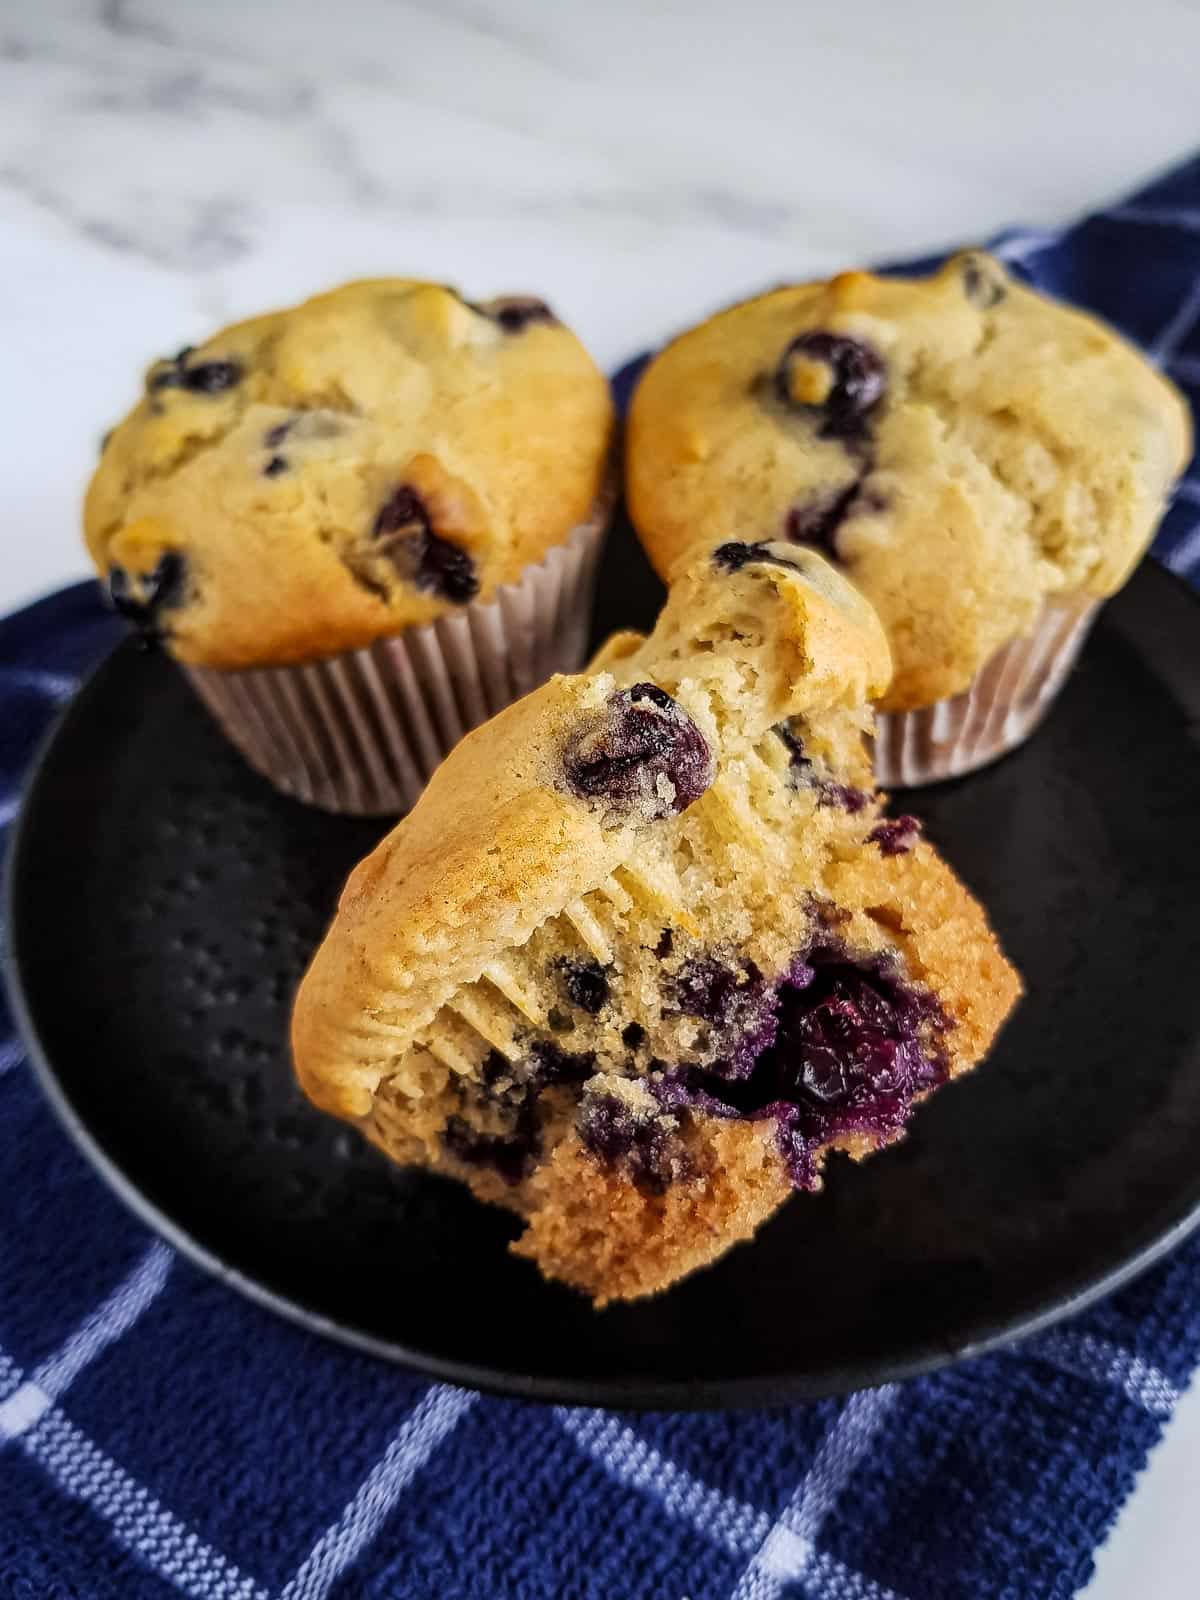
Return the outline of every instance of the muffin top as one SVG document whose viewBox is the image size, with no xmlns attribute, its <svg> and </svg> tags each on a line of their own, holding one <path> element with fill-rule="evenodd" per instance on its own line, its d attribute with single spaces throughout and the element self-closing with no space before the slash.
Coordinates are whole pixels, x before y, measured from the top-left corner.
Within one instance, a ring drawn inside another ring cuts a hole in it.
<svg viewBox="0 0 1200 1600">
<path fill-rule="evenodd" d="M 650 364 L 634 395 L 628 424 L 626 480 L 631 514 L 654 564 L 665 576 L 695 541 L 780 539 L 813 544 L 839 562 L 877 608 L 889 635 L 896 672 L 882 707 L 907 710 L 961 692 L 999 647 L 1029 631 L 1043 602 L 1058 595 L 1108 596 L 1122 585 L 1146 547 L 1191 445 L 1188 411 L 1182 396 L 1106 325 L 1022 287 L 985 253 L 969 251 L 923 279 L 888 279 L 851 271 L 824 283 L 782 288 L 735 306 L 676 339 Z"/>
<path fill-rule="evenodd" d="M 604 492 L 613 430 L 607 382 L 575 336 L 539 300 L 512 296 L 475 305 L 445 286 L 402 278 L 351 283 L 295 307 L 238 324 L 148 369 L 143 399 L 109 437 L 87 494 L 84 519 L 88 548 L 117 605 L 187 662 L 230 668 L 304 661 L 355 648 L 490 596 L 591 517 Z"/>
</svg>

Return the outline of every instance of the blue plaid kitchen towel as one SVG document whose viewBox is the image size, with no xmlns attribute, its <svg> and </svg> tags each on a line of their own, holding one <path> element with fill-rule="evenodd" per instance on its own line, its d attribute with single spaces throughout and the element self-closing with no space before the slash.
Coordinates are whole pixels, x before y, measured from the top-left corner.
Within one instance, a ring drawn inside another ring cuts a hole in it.
<svg viewBox="0 0 1200 1600">
<path fill-rule="evenodd" d="M 1046 1600 L 1073 1595 L 1200 1357 L 1200 1239 L 1089 1312 L 1017 1347 L 905 1384 L 790 1409 L 687 1415 L 629 1415 L 501 1401 L 428 1381 L 319 1340 L 242 1300 L 180 1259 L 123 1210 L 67 1140 L 35 1087 L 6 1014 L 0 1018 L 0 1600 L 387 1600 L 1001 1600 Z M 1200 158 L 1123 204 L 1065 231 L 1002 235 L 999 252 L 1034 282 L 1100 312 L 1131 335 L 1200 401 Z M 119 632 L 85 584 L 48 598 L 0 626 L 0 829 L 12 820 L 23 772 L 50 717 Z M 1200 476 L 1192 471 L 1154 547 L 1160 560 L 1200 582 Z"/>
</svg>

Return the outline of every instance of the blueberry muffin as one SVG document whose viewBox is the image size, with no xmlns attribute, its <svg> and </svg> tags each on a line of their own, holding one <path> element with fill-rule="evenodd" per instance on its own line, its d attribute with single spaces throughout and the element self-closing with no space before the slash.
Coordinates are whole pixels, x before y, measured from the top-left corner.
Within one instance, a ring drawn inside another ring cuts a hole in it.
<svg viewBox="0 0 1200 1600">
<path fill-rule="evenodd" d="M 149 368 L 142 399 L 108 439 L 84 505 L 87 545 L 115 605 L 180 660 L 253 762 L 298 794 L 339 768 L 342 809 L 395 810 L 462 730 L 561 666 L 581 660 L 591 575 L 605 518 L 613 420 L 607 383 L 575 336 L 538 300 L 516 296 L 474 304 L 442 285 L 394 279 L 352 283 L 287 310 L 238 324 Z M 380 798 L 376 805 L 356 804 L 353 779 Z"/>
<path fill-rule="evenodd" d="M 557 678 L 468 736 L 440 768 L 418 805 L 354 872 L 295 1002 L 292 1048 L 300 1082 L 317 1105 L 354 1123 L 394 1159 L 449 1174 L 526 1221 L 515 1250 L 600 1303 L 657 1292 L 747 1237 L 795 1190 L 815 1190 L 830 1151 L 860 1158 L 900 1137 L 916 1103 L 981 1060 L 1019 993 L 1019 982 L 975 903 L 907 816 L 888 817 L 874 788 L 864 738 L 891 668 L 885 636 L 870 606 L 820 555 L 797 545 L 729 543 L 699 555 L 678 577 L 652 636 L 618 635 L 583 675 Z"/>
<path fill-rule="evenodd" d="M 896 672 L 880 703 L 885 713 L 924 713 L 917 721 L 883 718 L 881 740 L 932 768 L 915 776 L 941 776 L 987 760 L 1029 732 L 1064 675 L 1096 604 L 1123 584 L 1148 545 L 1174 480 L 1190 454 L 1189 416 L 1182 396 L 1110 328 L 1019 284 L 985 253 L 960 254 L 932 276 L 913 280 L 847 272 L 825 283 L 782 288 L 735 306 L 675 340 L 650 364 L 633 397 L 627 437 L 627 491 L 632 516 L 655 567 L 667 576 L 692 544 L 720 534 L 742 540 L 782 539 L 813 546 L 838 563 L 876 606 L 889 637 Z M 882 781 L 914 776 L 886 769 Z"/>
</svg>

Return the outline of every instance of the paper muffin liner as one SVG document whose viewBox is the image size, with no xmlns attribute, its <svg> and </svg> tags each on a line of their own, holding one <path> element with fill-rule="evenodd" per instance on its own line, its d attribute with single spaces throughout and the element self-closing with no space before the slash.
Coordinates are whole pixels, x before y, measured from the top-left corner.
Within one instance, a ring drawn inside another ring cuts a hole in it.
<svg viewBox="0 0 1200 1600">
<path fill-rule="evenodd" d="M 183 665 L 190 682 L 228 738 L 256 771 L 294 798 L 334 813 L 393 816 L 410 808 L 445 755 L 464 734 L 557 673 L 577 670 L 584 660 L 598 563 L 612 505 L 607 494 L 595 516 L 490 600 L 381 639 L 368 647 L 300 665 L 232 670 Z"/>
<path fill-rule="evenodd" d="M 874 761 L 877 782 L 884 788 L 921 786 L 974 771 L 1011 751 L 1030 735 L 1047 712 L 1077 657 L 1101 602 L 1091 596 L 1078 596 L 1045 603 L 1031 634 L 1008 643 L 989 660 L 966 691 L 913 711 L 877 713 L 874 737 Z"/>
</svg>

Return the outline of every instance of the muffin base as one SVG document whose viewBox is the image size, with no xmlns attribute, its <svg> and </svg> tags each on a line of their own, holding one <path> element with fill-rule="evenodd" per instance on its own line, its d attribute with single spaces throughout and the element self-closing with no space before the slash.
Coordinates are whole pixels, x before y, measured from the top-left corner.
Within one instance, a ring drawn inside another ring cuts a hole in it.
<svg viewBox="0 0 1200 1600">
<path fill-rule="evenodd" d="M 874 737 L 875 780 L 883 787 L 916 787 L 967 774 L 1002 757 L 1027 739 L 1046 714 L 1078 656 L 1101 602 L 1090 596 L 1077 596 L 1046 603 L 1031 633 L 1004 646 L 989 661 L 964 692 L 912 711 L 877 713 Z"/>
<path fill-rule="evenodd" d="M 469 731 L 555 674 L 578 670 L 584 659 L 596 573 L 612 504 L 607 497 L 595 517 L 489 601 L 374 642 L 370 647 L 299 665 L 230 670 L 184 665 L 185 674 L 219 726 L 251 766 L 285 794 L 330 812 L 361 815 L 396 815 L 410 808 L 445 755 Z"/>
</svg>

